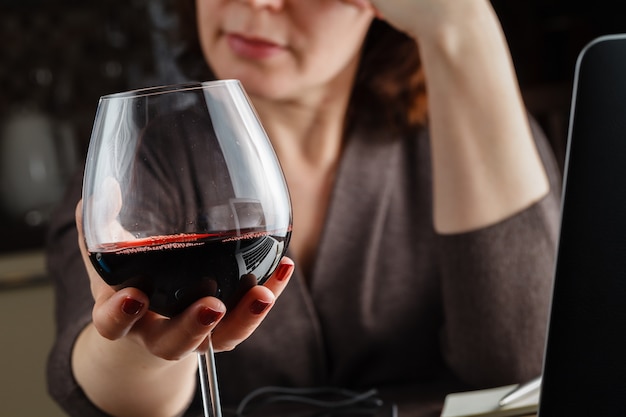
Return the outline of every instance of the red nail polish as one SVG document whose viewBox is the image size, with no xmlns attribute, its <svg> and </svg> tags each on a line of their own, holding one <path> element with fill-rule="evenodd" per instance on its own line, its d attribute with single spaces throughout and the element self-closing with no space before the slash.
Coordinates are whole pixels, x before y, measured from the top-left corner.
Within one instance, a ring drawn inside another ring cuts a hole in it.
<svg viewBox="0 0 626 417">
<path fill-rule="evenodd" d="M 264 312 L 268 307 L 271 303 L 264 301 L 260 300 L 256 300 L 250 305 L 250 310 L 253 314 L 258 315 Z"/>
<path fill-rule="evenodd" d="M 278 281 L 283 281 L 290 275 L 292 270 L 293 270 L 294 266 L 293 264 L 280 264 L 276 272 L 275 276 Z"/>
<path fill-rule="evenodd" d="M 204 326 L 208 326 L 216 322 L 221 316 L 223 312 L 206 307 L 201 310 L 198 315 L 198 321 Z"/>
<path fill-rule="evenodd" d="M 133 316 L 133 315 L 137 315 L 142 309 L 144 305 L 143 303 L 129 297 L 126 297 L 122 303 L 122 310 L 127 314 Z"/>
</svg>

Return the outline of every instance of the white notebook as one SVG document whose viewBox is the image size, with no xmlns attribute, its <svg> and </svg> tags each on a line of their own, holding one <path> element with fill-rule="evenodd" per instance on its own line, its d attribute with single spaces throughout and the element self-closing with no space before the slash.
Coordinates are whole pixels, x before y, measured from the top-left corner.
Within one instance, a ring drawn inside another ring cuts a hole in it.
<svg viewBox="0 0 626 417">
<path fill-rule="evenodd" d="M 495 388 L 448 394 L 440 417 L 505 417 L 533 415 L 537 413 L 539 401 L 539 390 L 506 406 L 499 406 L 499 401 L 507 394 L 519 386 L 516 384 Z"/>
</svg>

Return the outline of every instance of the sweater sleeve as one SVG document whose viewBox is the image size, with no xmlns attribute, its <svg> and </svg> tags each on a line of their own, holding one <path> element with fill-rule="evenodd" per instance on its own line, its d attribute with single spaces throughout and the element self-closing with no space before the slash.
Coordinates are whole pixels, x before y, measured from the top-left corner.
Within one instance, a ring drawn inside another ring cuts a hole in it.
<svg viewBox="0 0 626 417">
<path fill-rule="evenodd" d="M 50 225 L 46 251 L 48 274 L 53 283 L 55 292 L 55 314 L 56 330 L 54 343 L 48 358 L 47 369 L 48 392 L 69 415 L 87 417 L 102 417 L 107 415 L 94 406 L 87 398 L 74 378 L 71 367 L 71 356 L 74 343 L 79 334 L 91 320 L 91 313 L 93 306 L 93 299 L 89 285 L 89 279 L 84 267 L 78 245 L 74 213 L 81 194 L 82 171 L 77 173 L 69 184 L 64 198 L 57 208 Z"/>
<path fill-rule="evenodd" d="M 496 224 L 476 231 L 439 237 L 439 251 L 442 279 L 443 306 L 445 321 L 442 333 L 442 350 L 449 367 L 464 381 L 476 387 L 491 386 L 524 381 L 539 375 L 541 371 L 551 296 L 560 214 L 561 175 L 546 139 L 536 125 L 532 124 L 537 146 L 550 180 L 551 192 L 542 200 L 515 215 Z"/>
</svg>

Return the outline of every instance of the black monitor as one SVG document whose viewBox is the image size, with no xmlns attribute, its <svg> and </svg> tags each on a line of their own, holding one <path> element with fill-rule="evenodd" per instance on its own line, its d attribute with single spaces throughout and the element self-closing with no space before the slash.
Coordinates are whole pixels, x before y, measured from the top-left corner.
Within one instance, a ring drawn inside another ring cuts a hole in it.
<svg viewBox="0 0 626 417">
<path fill-rule="evenodd" d="M 626 34 L 600 37 L 586 46 L 578 57 L 570 118 L 562 217 L 549 328 L 546 347 L 539 417 L 605 417 L 626 416 Z"/>
</svg>

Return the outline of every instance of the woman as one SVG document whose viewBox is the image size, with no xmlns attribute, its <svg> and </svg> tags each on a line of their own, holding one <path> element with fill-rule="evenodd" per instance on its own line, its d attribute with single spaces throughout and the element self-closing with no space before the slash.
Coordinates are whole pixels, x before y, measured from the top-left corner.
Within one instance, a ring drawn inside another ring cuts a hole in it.
<svg viewBox="0 0 626 417">
<path fill-rule="evenodd" d="M 390 401 L 400 401 L 400 415 L 438 415 L 443 397 L 450 390 L 518 382 L 540 374 L 558 220 L 559 174 L 543 135 L 528 123 L 501 28 L 488 0 L 197 0 L 189 11 L 197 15 L 197 34 L 193 21 L 180 25 L 195 34 L 203 58 L 202 77 L 241 79 L 276 149 L 290 188 L 294 212 L 294 228 L 288 256 L 265 287 L 254 287 L 228 316 L 222 303 L 212 298 L 201 299 L 172 321 L 160 320 L 148 311 L 147 296 L 131 288 L 113 293 L 79 256 L 73 207 L 81 196 L 76 185 L 51 230 L 50 269 L 58 285 L 58 336 L 49 364 L 50 391 L 74 415 L 158 416 L 201 415 L 196 401 L 195 351 L 212 330 L 224 404 L 234 404 L 253 389 L 268 385 L 379 388 Z M 182 59 L 197 57 L 192 47 Z"/>
</svg>

